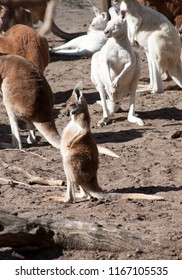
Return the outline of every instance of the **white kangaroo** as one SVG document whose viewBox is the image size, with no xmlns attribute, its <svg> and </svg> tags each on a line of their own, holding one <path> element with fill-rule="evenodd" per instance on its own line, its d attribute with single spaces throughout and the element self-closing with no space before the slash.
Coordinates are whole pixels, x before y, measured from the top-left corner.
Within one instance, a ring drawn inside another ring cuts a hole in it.
<svg viewBox="0 0 182 280">
<path fill-rule="evenodd" d="M 128 26 L 128 34 L 132 45 L 135 41 L 144 48 L 147 56 L 149 68 L 150 82 L 150 89 L 154 92 L 163 92 L 163 85 L 161 77 L 162 73 L 167 72 L 172 79 L 182 88 L 182 67 L 180 58 L 181 48 L 181 42 L 178 33 L 175 28 L 169 20 L 163 15 L 152 8 L 146 7 L 141 4 L 136 0 L 121 0 L 120 10 L 121 14 L 125 12 Z"/>
<path fill-rule="evenodd" d="M 107 39 L 103 31 L 105 28 L 108 20 L 106 12 L 102 12 L 100 13 L 98 9 L 94 6 L 93 8 L 95 15 L 89 27 L 87 34 L 85 35 L 80 36 L 60 46 L 50 49 L 52 53 L 68 55 L 73 55 L 81 57 L 82 56 L 87 57 L 92 56 L 92 54 L 100 50 L 102 46 L 106 43 Z"/>
<path fill-rule="evenodd" d="M 135 94 L 139 79 L 140 75 L 140 59 L 138 54 L 133 50 L 131 45 L 127 36 L 127 30 L 126 21 L 119 16 L 116 11 L 113 7 L 108 10 L 111 16 L 111 20 L 109 21 L 105 30 L 105 34 L 109 39 L 99 52 L 95 53 L 92 57 L 91 64 L 91 79 L 94 84 L 100 95 L 102 108 L 103 108 L 103 118 L 98 122 L 98 126 L 107 125 L 110 121 L 109 112 L 111 113 L 116 112 L 119 108 L 119 104 L 124 97 L 130 94 L 130 107 L 128 115 L 128 122 L 135 123 L 141 126 L 144 124 L 142 120 L 134 115 L 135 111 Z"/>
</svg>

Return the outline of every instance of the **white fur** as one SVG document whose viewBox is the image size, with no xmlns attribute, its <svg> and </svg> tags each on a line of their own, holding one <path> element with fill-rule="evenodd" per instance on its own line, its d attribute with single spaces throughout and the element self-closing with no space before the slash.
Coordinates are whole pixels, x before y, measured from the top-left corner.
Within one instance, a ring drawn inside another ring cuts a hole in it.
<svg viewBox="0 0 182 280">
<path fill-rule="evenodd" d="M 154 92 L 163 92 L 163 85 L 161 77 L 162 73 L 167 72 L 176 83 L 182 88 L 182 69 L 180 57 L 181 49 L 181 44 L 179 36 L 175 28 L 171 23 L 165 16 L 154 10 L 148 7 L 143 6 L 136 0 L 122 0 L 120 7 L 120 12 L 126 11 L 126 18 L 128 26 L 128 32 L 129 38 L 132 44 L 136 42 L 143 47 L 146 53 L 148 61 L 150 78 L 150 89 Z"/>
<path fill-rule="evenodd" d="M 107 13 L 104 12 L 100 13 L 98 9 L 95 7 L 93 7 L 95 14 L 95 16 L 92 21 L 89 27 L 88 31 L 86 35 L 80 36 L 60 46 L 50 49 L 52 53 L 68 55 L 84 56 L 88 57 L 90 56 L 94 53 L 100 50 L 102 46 L 106 43 L 107 39 L 103 31 L 105 29 L 107 22 Z"/>
<path fill-rule="evenodd" d="M 103 118 L 99 121 L 98 125 L 101 126 L 108 124 L 110 120 L 109 113 L 112 113 L 118 110 L 119 104 L 124 97 L 130 94 L 130 107 L 128 117 L 128 121 L 139 125 L 143 125 L 143 121 L 139 118 L 134 115 L 135 109 L 135 94 L 139 79 L 140 73 L 140 62 L 138 54 L 133 50 L 127 36 L 127 32 L 126 21 L 123 21 L 121 17 L 116 14 L 113 10 L 115 8 L 110 8 L 111 20 L 109 21 L 105 30 L 105 34 L 106 34 L 110 37 L 107 42 L 102 48 L 101 50 L 93 55 L 91 63 L 91 79 L 94 84 L 100 95 L 102 108 L 103 108 Z"/>
</svg>

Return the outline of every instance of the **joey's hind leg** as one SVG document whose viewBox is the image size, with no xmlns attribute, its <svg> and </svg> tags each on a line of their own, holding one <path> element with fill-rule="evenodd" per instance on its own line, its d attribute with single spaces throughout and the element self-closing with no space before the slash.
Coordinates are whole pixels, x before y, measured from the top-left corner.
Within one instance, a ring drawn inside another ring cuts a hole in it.
<svg viewBox="0 0 182 280">
<path fill-rule="evenodd" d="M 83 199 L 81 198 L 85 198 L 85 200 L 89 200 L 91 196 L 80 186 L 80 193 L 76 194 L 76 198 Z"/>
<path fill-rule="evenodd" d="M 67 189 L 64 200 L 65 204 L 66 202 L 73 203 L 75 200 L 75 190 L 74 185 L 67 177 Z"/>
</svg>

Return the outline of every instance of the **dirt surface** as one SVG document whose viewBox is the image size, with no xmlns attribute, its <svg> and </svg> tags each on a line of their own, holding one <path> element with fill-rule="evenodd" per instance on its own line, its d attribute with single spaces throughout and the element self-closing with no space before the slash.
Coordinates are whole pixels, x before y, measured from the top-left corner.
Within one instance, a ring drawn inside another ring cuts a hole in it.
<svg viewBox="0 0 182 280">
<path fill-rule="evenodd" d="M 29 219 L 44 218 L 65 219 L 102 224 L 106 223 L 117 227 L 119 225 L 132 233 L 144 238 L 149 241 L 148 247 L 141 251 L 136 248 L 119 252 L 74 250 L 57 251 L 47 255 L 32 253 L 26 255 L 26 259 L 34 258 L 73 259 L 182 259 L 182 138 L 180 132 L 174 140 L 170 137 L 177 131 L 182 130 L 182 93 L 172 80 L 165 82 L 165 92 L 161 94 L 153 94 L 149 92 L 138 92 L 136 100 L 136 111 L 146 124 L 142 128 L 127 122 L 127 114 L 129 106 L 129 97 L 123 99 L 122 110 L 114 115 L 112 124 L 99 129 L 96 124 L 102 117 L 101 107 L 95 103 L 99 96 L 90 79 L 90 59 L 82 59 L 68 58 L 61 56 L 51 56 L 51 62 L 45 71 L 45 75 L 52 88 L 55 98 L 54 112 L 57 126 L 60 133 L 70 119 L 63 114 L 65 104 L 77 82 L 82 80 L 84 85 L 84 93 L 89 105 L 92 131 L 97 143 L 104 145 L 120 155 L 120 159 L 116 159 L 106 156 L 100 156 L 100 165 L 98 173 L 99 181 L 104 190 L 121 192 L 125 193 L 132 192 L 139 192 L 147 194 L 156 194 L 164 197 L 164 201 L 129 200 L 125 201 L 118 200 L 97 201 L 93 200 L 74 204 L 65 204 L 58 202 L 44 201 L 44 196 L 61 195 L 66 191 L 66 186 L 54 187 L 30 186 L 5 182 L 4 179 L 26 183 L 26 177 L 20 172 L 13 172 L 10 167 L 17 166 L 32 174 L 44 178 L 59 179 L 65 181 L 60 152 L 49 145 L 43 137 L 38 133 L 39 141 L 35 146 L 24 145 L 24 150 L 3 149 L 1 142 L 11 143 L 11 136 L 8 118 L 1 97 L 0 102 L 1 117 L 0 128 L 0 154 L 1 160 L 0 167 L 0 209 L 15 215 Z M 91 2 L 98 6 L 98 1 L 59 1 L 56 17 L 56 21 L 66 32 L 81 31 L 86 31 L 93 14 Z M 144 51 L 138 48 L 141 58 L 142 70 L 140 83 L 149 84 L 148 68 Z M 10 248 L 0 251 L 0 259 L 18 259 L 23 257 L 20 253 L 16 253 Z M 47 37 L 50 46 L 56 46 L 63 43 L 62 39 L 51 34 Z M 26 137 L 26 132 L 22 132 L 22 139 L 25 143 Z"/>
</svg>

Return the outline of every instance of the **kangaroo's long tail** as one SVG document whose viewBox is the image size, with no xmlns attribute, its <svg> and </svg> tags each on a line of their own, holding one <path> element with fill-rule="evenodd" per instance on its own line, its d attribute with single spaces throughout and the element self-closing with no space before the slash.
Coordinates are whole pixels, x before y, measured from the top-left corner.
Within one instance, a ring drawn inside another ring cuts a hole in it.
<svg viewBox="0 0 182 280">
<path fill-rule="evenodd" d="M 119 158 L 121 157 L 109 149 L 100 145 L 97 145 L 98 150 L 99 154 L 104 154 L 112 157 Z"/>
<path fill-rule="evenodd" d="M 37 129 L 45 138 L 52 146 L 58 149 L 60 149 L 61 136 L 59 134 L 56 128 L 54 123 L 52 122 L 38 123 L 40 122 L 34 122 L 33 124 Z"/>
</svg>

